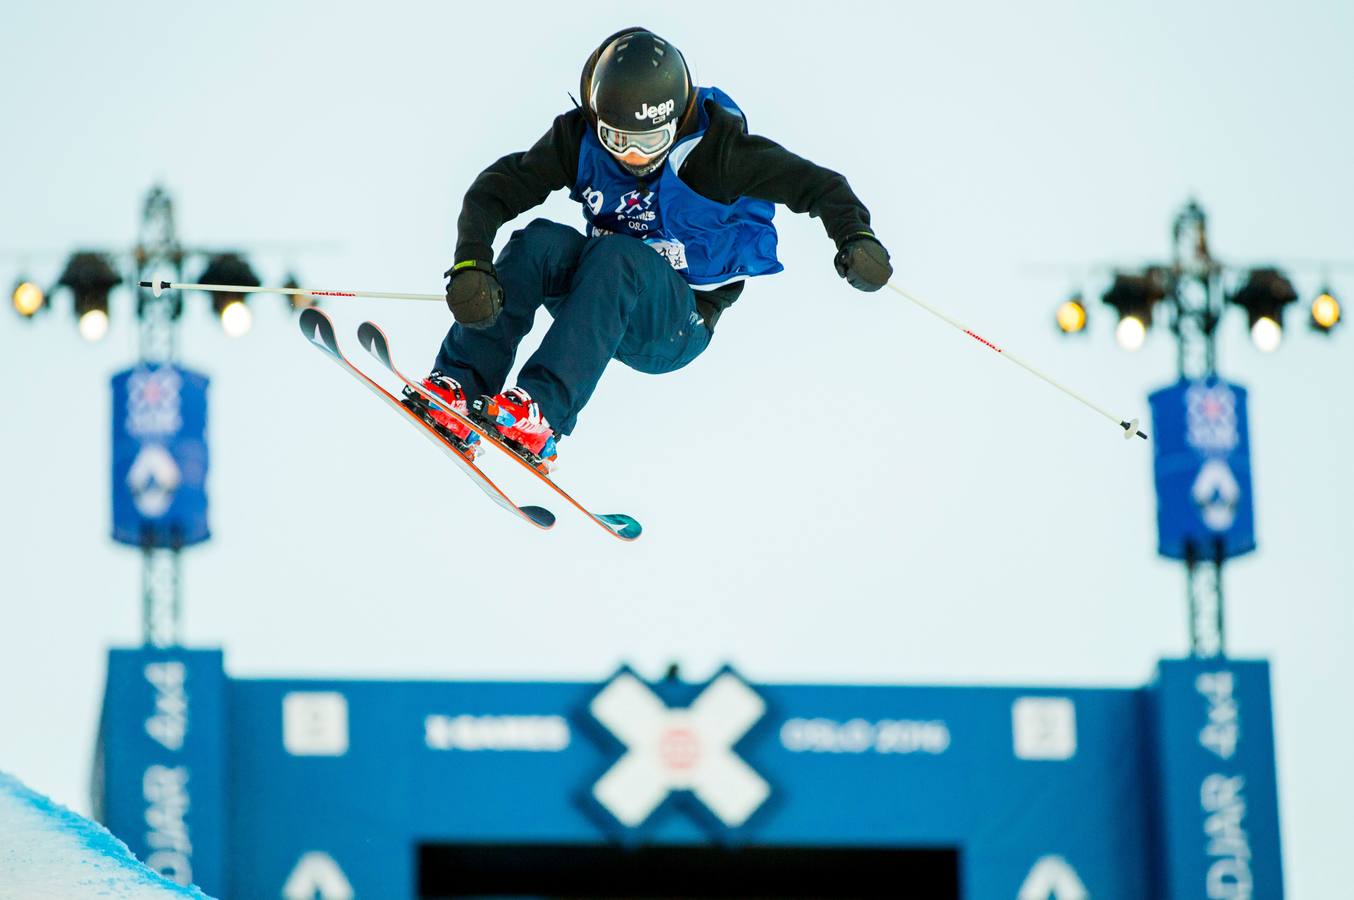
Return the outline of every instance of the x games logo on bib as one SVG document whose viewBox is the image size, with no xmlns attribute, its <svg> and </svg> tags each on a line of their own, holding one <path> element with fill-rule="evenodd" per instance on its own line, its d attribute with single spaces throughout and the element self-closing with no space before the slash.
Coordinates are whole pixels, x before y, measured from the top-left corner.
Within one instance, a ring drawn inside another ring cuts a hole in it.
<svg viewBox="0 0 1354 900">
<path fill-rule="evenodd" d="M 645 236 L 657 228 L 657 212 L 653 207 L 655 195 L 652 191 L 632 190 L 622 196 L 614 211 L 617 218 L 617 224 L 623 223 L 629 233 L 639 236 Z"/>
<path fill-rule="evenodd" d="M 623 218 L 651 221 L 655 218 L 655 213 L 651 208 L 654 196 L 652 191 L 642 191 L 634 190 L 623 195 L 614 211 L 617 215 Z"/>
</svg>

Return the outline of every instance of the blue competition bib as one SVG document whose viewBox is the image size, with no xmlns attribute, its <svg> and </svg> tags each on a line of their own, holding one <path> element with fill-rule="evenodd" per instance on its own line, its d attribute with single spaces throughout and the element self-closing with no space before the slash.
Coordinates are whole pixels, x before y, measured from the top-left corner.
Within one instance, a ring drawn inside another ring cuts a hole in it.
<svg viewBox="0 0 1354 900">
<path fill-rule="evenodd" d="M 771 274 L 784 270 L 776 255 L 777 235 L 773 224 L 774 204 L 768 201 L 742 197 L 727 205 L 705 198 L 686 185 L 677 175 L 682 163 L 702 138 L 710 123 L 703 105 L 708 98 L 743 118 L 742 110 L 718 88 L 700 88 L 697 95 L 698 129 L 677 143 L 654 181 L 644 181 L 626 171 L 603 147 L 592 129 L 582 139 L 577 177 L 570 197 L 582 204 L 590 235 L 627 234 L 643 240 L 663 256 L 694 289 L 709 289 L 752 276 Z"/>
</svg>

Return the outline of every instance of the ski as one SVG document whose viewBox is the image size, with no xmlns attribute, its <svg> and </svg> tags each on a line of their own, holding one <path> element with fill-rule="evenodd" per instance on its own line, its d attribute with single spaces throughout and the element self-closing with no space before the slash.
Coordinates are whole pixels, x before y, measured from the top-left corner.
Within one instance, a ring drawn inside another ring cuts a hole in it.
<svg viewBox="0 0 1354 900">
<path fill-rule="evenodd" d="M 613 536 L 625 541 L 634 541 L 642 532 L 642 525 L 631 516 L 624 514 L 596 514 L 584 507 L 516 449 L 502 439 L 496 431 L 473 419 L 463 416 L 448 408 L 444 402 L 404 375 L 394 364 L 390 353 L 388 340 L 383 330 L 373 322 L 363 322 L 358 331 L 359 342 L 387 369 L 418 395 L 460 421 L 480 436 L 481 440 L 496 447 L 514 460 L 571 505 Z"/>
<path fill-rule="evenodd" d="M 519 506 L 509 499 L 497 485 L 458 449 L 434 429 L 432 425 L 369 377 L 344 356 L 335 337 L 333 323 L 325 313 L 313 306 L 300 312 L 299 324 L 301 332 L 308 342 L 353 376 L 366 387 L 400 413 L 446 453 L 494 503 L 542 530 L 553 528 L 555 515 L 545 508 L 535 506 Z"/>
</svg>

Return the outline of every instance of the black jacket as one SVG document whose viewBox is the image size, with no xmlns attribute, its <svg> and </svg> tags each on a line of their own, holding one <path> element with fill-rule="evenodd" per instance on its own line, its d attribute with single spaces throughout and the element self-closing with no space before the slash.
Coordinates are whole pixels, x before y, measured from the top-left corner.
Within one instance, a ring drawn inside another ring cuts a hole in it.
<svg viewBox="0 0 1354 900">
<path fill-rule="evenodd" d="M 743 195 L 786 205 L 791 211 L 819 217 L 838 248 L 853 235 L 870 230 L 870 216 L 843 176 L 799 157 L 769 139 L 745 133 L 742 119 L 708 99 L 709 127 L 697 147 L 687 156 L 678 174 L 685 183 L 704 197 L 727 205 Z M 550 130 L 527 151 L 506 155 L 485 169 L 467 190 L 459 218 L 455 262 L 493 259 L 492 243 L 501 225 L 541 203 L 556 189 L 573 187 L 577 174 L 581 142 L 589 126 L 580 108 L 558 115 Z M 742 281 L 715 290 L 695 292 L 699 309 L 709 326 L 742 293 Z"/>
</svg>

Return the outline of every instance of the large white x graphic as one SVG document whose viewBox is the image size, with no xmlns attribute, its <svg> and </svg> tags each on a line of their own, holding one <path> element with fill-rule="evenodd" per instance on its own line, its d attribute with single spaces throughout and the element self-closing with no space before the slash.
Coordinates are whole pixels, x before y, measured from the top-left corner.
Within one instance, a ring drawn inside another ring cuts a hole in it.
<svg viewBox="0 0 1354 900">
<path fill-rule="evenodd" d="M 626 753 L 595 783 L 592 793 L 599 803 L 628 828 L 642 824 L 673 790 L 689 790 L 728 827 L 741 826 L 768 797 L 771 789 L 764 779 L 733 752 L 733 747 L 765 713 L 765 702 L 736 676 L 727 672 L 715 679 L 688 708 L 669 708 L 645 683 L 625 672 L 596 695 L 589 707 L 593 716 L 627 746 Z"/>
</svg>

